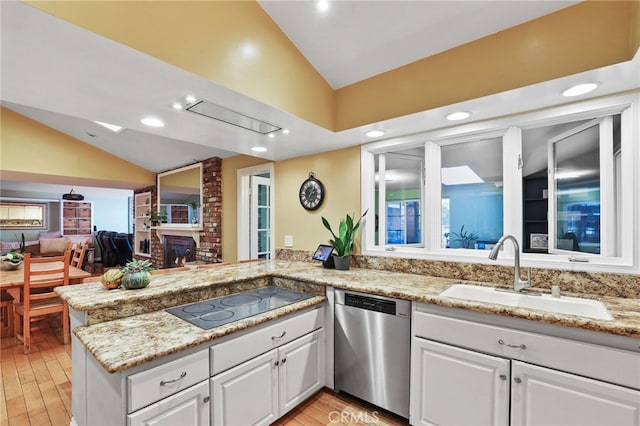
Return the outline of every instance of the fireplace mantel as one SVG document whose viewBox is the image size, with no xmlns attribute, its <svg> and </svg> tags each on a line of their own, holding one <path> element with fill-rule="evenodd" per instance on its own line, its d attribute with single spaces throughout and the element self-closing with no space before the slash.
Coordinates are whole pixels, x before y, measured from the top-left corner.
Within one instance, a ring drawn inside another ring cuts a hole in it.
<svg viewBox="0 0 640 426">
<path fill-rule="evenodd" d="M 200 247 L 200 234 L 204 229 L 201 227 L 183 227 L 161 226 L 151 227 L 155 232 L 162 245 L 164 235 L 183 236 L 191 237 L 195 240 L 196 247 Z"/>
</svg>

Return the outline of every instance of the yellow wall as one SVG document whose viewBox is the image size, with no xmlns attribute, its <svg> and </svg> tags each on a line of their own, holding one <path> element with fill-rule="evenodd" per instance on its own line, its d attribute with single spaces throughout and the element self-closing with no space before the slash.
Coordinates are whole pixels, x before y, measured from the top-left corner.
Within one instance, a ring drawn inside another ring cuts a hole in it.
<svg viewBox="0 0 640 426">
<path fill-rule="evenodd" d="M 282 110 L 292 112 L 302 118 L 326 128 L 334 128 L 334 99 L 332 89 L 257 3 L 252 1 L 85 1 L 25 1 L 32 6 L 147 54 Z M 246 54 L 248 49 L 254 54 Z"/>
<path fill-rule="evenodd" d="M 219 84 L 331 130 L 338 131 L 451 104 L 633 59 L 640 45 L 640 25 L 638 1 L 585 1 L 523 24 L 334 91 L 280 30 L 255 1 L 167 1 L 157 2 L 135 1 L 25 1 L 30 5 L 123 44 L 129 46 Z M 247 45 L 252 45 L 254 56 L 243 53 Z"/>
<path fill-rule="evenodd" d="M 334 229 L 346 214 L 361 215 L 360 190 L 360 147 L 349 148 L 283 161 L 275 162 L 275 215 L 276 221 L 275 244 L 276 248 L 284 248 L 284 235 L 291 235 L 293 239 L 293 249 L 302 250 L 314 250 L 319 244 L 328 242 L 330 234 L 322 225 L 321 216 L 326 217 Z M 307 211 L 299 204 L 298 195 L 300 186 L 310 172 L 314 172 L 316 178 L 322 182 L 325 188 L 326 196 L 320 208 L 314 211 Z"/>
<path fill-rule="evenodd" d="M 1 120 L 0 170 L 3 180 L 16 180 L 34 182 L 107 187 L 125 189 L 133 189 L 155 184 L 155 174 L 115 156 L 39 123 L 6 108 L 0 108 Z"/>
<path fill-rule="evenodd" d="M 233 156 L 222 160 L 222 237 L 223 251 L 222 255 L 223 261 L 233 263 L 237 262 L 237 170 L 262 164 L 269 163 L 263 159 L 244 155 Z"/>
<path fill-rule="evenodd" d="M 640 44 L 640 25 L 637 2 L 623 1 L 587 1 L 463 45 L 340 89 L 336 93 L 336 132 L 366 124 L 448 105 L 626 61 L 632 59 Z"/>
</svg>

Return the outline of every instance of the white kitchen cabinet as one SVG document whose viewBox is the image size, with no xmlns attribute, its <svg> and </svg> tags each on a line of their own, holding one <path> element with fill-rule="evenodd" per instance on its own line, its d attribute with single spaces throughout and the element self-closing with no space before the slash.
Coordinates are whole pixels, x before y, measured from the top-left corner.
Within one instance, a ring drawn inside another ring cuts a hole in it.
<svg viewBox="0 0 640 426">
<path fill-rule="evenodd" d="M 250 360 L 212 378 L 211 382 L 212 404 L 212 425 L 268 425 L 278 418 L 278 369 L 276 365 L 277 359 L 277 350 L 272 350 L 267 353 Z"/>
<path fill-rule="evenodd" d="M 324 385 L 324 329 L 319 329 L 289 343 L 247 361 L 215 376 L 211 380 L 212 402 L 212 424 L 217 426 L 230 425 L 268 425 L 283 415 Z"/>
<path fill-rule="evenodd" d="M 444 426 L 466 424 L 533 426 L 552 425 L 613 425 L 640 426 L 640 354 L 626 350 L 481 323 L 460 318 L 459 310 L 451 317 L 432 313 L 443 309 L 414 303 L 412 334 L 411 424 L 436 425 Z"/>
<path fill-rule="evenodd" d="M 178 393 L 161 400 L 128 416 L 128 426 L 196 426 L 209 425 L 209 382 L 206 380 L 202 382 Z"/>
<path fill-rule="evenodd" d="M 488 355 L 434 342 L 420 338 L 413 338 L 411 393 L 412 402 L 410 417 L 413 425 L 508 425 L 509 415 L 509 389 L 510 363 L 508 359 Z"/>
<path fill-rule="evenodd" d="M 603 382 L 516 361 L 512 363 L 512 404 L 511 425 L 559 425 L 568 426 L 630 425 L 640 426 L 640 392 Z"/>
</svg>

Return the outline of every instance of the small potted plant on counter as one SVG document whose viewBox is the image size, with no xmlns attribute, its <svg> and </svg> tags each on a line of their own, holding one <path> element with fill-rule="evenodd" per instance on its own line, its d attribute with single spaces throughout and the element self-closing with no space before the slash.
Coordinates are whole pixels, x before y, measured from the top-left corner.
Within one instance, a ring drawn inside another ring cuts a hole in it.
<svg viewBox="0 0 640 426">
<path fill-rule="evenodd" d="M 122 277 L 121 284 L 127 289 L 138 289 L 146 287 L 149 283 L 151 279 L 150 271 L 153 269 L 150 260 L 143 260 L 133 259 L 126 264 L 122 271 L 123 276 Z"/>
<path fill-rule="evenodd" d="M 353 217 L 348 214 L 340 222 L 337 236 L 333 231 L 329 223 L 325 217 L 322 217 L 322 222 L 325 228 L 330 231 L 333 238 L 329 242 L 337 253 L 333 257 L 336 270 L 347 270 L 350 268 L 351 254 L 353 247 L 356 234 L 360 226 L 362 220 L 365 216 L 367 212 L 366 210 L 359 219 L 355 223 Z"/>
</svg>

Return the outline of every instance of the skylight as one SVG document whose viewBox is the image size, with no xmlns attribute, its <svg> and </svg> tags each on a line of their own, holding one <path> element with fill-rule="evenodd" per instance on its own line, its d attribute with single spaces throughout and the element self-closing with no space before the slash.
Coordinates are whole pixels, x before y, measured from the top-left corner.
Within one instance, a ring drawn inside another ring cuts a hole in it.
<svg viewBox="0 0 640 426">
<path fill-rule="evenodd" d="M 464 166 L 460 166 L 445 168 L 441 168 L 441 180 L 444 185 L 458 185 L 480 183 L 484 183 L 483 179 L 478 176 L 469 166 L 465 165 Z"/>
</svg>

